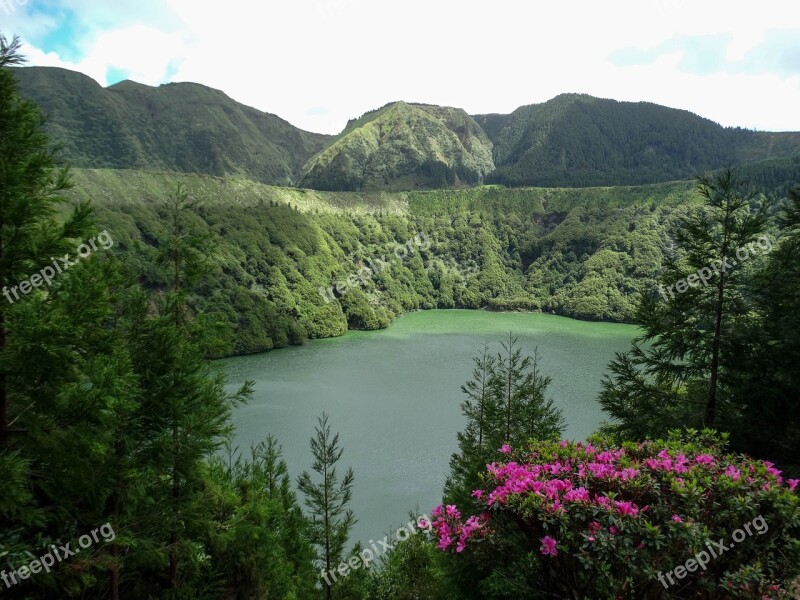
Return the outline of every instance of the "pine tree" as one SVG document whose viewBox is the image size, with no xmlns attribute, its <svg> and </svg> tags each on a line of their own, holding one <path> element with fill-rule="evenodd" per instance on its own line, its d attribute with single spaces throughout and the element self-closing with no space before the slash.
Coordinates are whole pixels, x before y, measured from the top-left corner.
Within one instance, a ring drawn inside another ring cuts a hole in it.
<svg viewBox="0 0 800 600">
<path fill-rule="evenodd" d="M 751 306 L 747 292 L 748 273 L 759 263 L 751 244 L 766 231 L 768 201 L 750 190 L 730 168 L 716 175 L 699 179 L 699 190 L 705 205 L 695 210 L 676 227 L 673 235 L 678 252 L 674 257 L 668 254 L 658 293 L 642 296 L 637 311 L 637 320 L 645 332 L 635 340 L 630 352 L 618 355 L 609 366 L 612 374 L 604 379 L 600 402 L 615 423 L 606 428 L 633 439 L 664 434 L 671 428 L 686 426 L 716 427 L 719 420 L 720 389 L 725 383 L 726 367 L 731 367 L 730 343 L 737 329 L 751 321 Z M 748 261 L 743 264 L 742 248 L 748 252 Z"/>
<path fill-rule="evenodd" d="M 88 205 L 80 204 L 67 211 L 69 203 L 64 194 L 71 186 L 67 171 L 54 169 L 54 157 L 42 128 L 42 118 L 36 106 L 20 97 L 12 66 L 23 64 L 17 37 L 9 43 L 0 33 L 0 288 L 4 292 L 0 302 L 0 483 L 0 568 L 18 568 L 35 551 L 98 525 L 106 481 L 96 472 L 109 447 L 102 433 L 131 397 L 130 371 L 105 327 L 110 311 L 104 279 L 106 266 L 87 258 L 62 273 L 62 256 L 74 261 L 76 249 L 89 235 L 92 215 Z M 75 589 L 108 565 L 100 549 L 82 564 L 84 571 L 70 576 L 46 574 L 24 589 L 19 586 L 9 593 L 28 596 L 36 590 Z"/>
<path fill-rule="evenodd" d="M 268 437 L 265 441 L 253 446 L 247 458 L 229 448 L 227 460 L 218 455 L 210 460 L 208 490 L 215 523 L 208 546 L 217 571 L 224 575 L 226 597 L 241 599 L 258 598 L 310 598 L 314 592 L 315 573 L 313 565 L 313 548 L 306 538 L 307 523 L 298 504 L 280 447 L 273 437 Z"/>
<path fill-rule="evenodd" d="M 340 482 L 336 469 L 336 465 L 344 452 L 339 446 L 339 434 L 332 435 L 327 414 L 323 413 L 318 419 L 315 435 L 309 442 L 314 461 L 311 469 L 322 479 L 315 483 L 307 471 L 302 473 L 298 480 L 298 487 L 305 496 L 305 503 L 310 513 L 310 524 L 309 528 L 310 540 L 317 550 L 317 562 L 322 568 L 322 583 L 326 599 L 332 600 L 336 577 L 330 575 L 337 568 L 343 557 L 350 531 L 356 522 L 353 512 L 347 508 L 351 500 L 354 477 L 353 470 L 349 467 Z"/>
<path fill-rule="evenodd" d="M 497 418 L 498 407 L 496 398 L 492 392 L 493 372 L 497 359 L 489 352 L 489 344 L 485 343 L 479 355 L 473 358 L 474 366 L 471 379 L 461 386 L 461 391 L 466 397 L 461 406 L 461 411 L 467 422 L 464 430 L 458 433 L 459 452 L 453 455 L 450 462 L 451 471 L 446 488 L 446 495 L 457 494 L 457 489 L 469 492 L 477 486 L 479 472 L 497 450 L 489 442 L 489 437 Z M 456 502 L 460 500 L 463 504 L 463 497 L 452 501 Z"/>
<path fill-rule="evenodd" d="M 515 446 L 523 445 L 530 439 L 549 439 L 559 435 L 563 429 L 563 422 L 561 414 L 552 401 L 545 398 L 545 392 L 551 380 L 540 374 L 538 350 L 531 356 L 522 356 L 522 350 L 518 345 L 518 338 L 509 333 L 507 341 L 501 342 L 501 351 L 497 355 L 492 370 L 491 387 L 500 418 L 494 421 L 489 440 L 495 450 L 505 443 Z"/>
<path fill-rule="evenodd" d="M 46 266 L 51 266 L 55 256 L 61 257 L 66 252 L 73 251 L 78 244 L 77 239 L 87 232 L 91 213 L 88 205 L 82 204 L 74 208 L 71 216 L 65 222 L 58 222 L 55 211 L 67 202 L 62 193 L 71 187 L 67 170 L 54 170 L 54 157 L 48 146 L 48 139 L 42 130 L 42 116 L 34 104 L 21 98 L 11 67 L 25 63 L 19 52 L 20 42 L 16 37 L 10 42 L 0 33 L 0 288 L 4 297 L 0 304 L 0 358 L 11 341 L 7 325 L 8 313 L 26 299 L 24 287 L 31 287 L 26 280 Z M 12 366 L 0 359 L 0 444 L 8 446 L 12 428 L 14 390 L 10 387 L 8 379 Z"/>
<path fill-rule="evenodd" d="M 763 270 L 755 275 L 750 291 L 754 299 L 754 317 L 747 326 L 736 330 L 732 343 L 732 364 L 747 365 L 747 369 L 730 369 L 724 392 L 732 397 L 731 404 L 739 409 L 735 422 L 729 422 L 732 444 L 738 449 L 749 454 L 776 462 L 791 477 L 800 477 L 800 343 L 800 261 L 800 185 L 789 191 L 788 202 L 778 219 L 780 234 Z"/>
</svg>

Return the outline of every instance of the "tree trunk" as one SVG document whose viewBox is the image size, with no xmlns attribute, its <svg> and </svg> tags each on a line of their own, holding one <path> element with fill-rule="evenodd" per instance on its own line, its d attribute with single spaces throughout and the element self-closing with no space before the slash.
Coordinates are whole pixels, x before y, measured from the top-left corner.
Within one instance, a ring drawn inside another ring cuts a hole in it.
<svg viewBox="0 0 800 600">
<path fill-rule="evenodd" d="M 721 342 L 721 330 L 723 315 L 723 303 L 725 286 L 723 273 L 720 277 L 720 282 L 718 288 L 717 301 L 715 309 L 715 321 L 714 336 L 712 346 L 712 355 L 710 369 L 710 375 L 709 388 L 704 418 L 704 426 L 710 428 L 715 428 L 717 396 L 717 391 L 719 372 L 719 358 Z"/>
<path fill-rule="evenodd" d="M 331 566 L 330 531 L 329 495 L 328 493 L 329 483 L 327 463 L 324 468 L 324 472 L 323 477 L 324 481 L 325 527 L 325 552 L 326 574 L 330 573 Z M 332 585 L 326 581 L 326 600 L 332 600 Z"/>
</svg>

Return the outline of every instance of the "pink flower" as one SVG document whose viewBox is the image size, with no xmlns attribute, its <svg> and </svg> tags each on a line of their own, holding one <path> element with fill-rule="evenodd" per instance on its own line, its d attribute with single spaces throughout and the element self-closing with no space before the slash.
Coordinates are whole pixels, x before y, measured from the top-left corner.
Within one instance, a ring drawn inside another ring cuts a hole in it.
<svg viewBox="0 0 800 600">
<path fill-rule="evenodd" d="M 588 527 L 591 532 L 595 534 L 599 532 L 602 528 L 602 526 L 596 521 L 592 521 L 589 525 Z"/>
<path fill-rule="evenodd" d="M 419 529 L 424 529 L 429 528 L 430 524 L 426 519 L 422 518 L 421 517 L 418 521 L 417 526 Z"/>
<path fill-rule="evenodd" d="M 607 496 L 603 496 L 595 495 L 595 499 L 594 501 L 596 505 L 606 508 L 610 508 L 610 500 Z"/>
<path fill-rule="evenodd" d="M 469 517 L 465 523 L 462 528 L 463 534 L 468 538 L 472 533 L 474 531 L 480 528 L 480 523 L 478 517 L 473 515 Z"/>
<path fill-rule="evenodd" d="M 621 532 L 620 531 L 617 527 L 612 525 L 612 526 L 609 527 L 609 532 L 613 535 L 617 535 Z"/>
<path fill-rule="evenodd" d="M 614 505 L 618 514 L 622 515 L 635 516 L 638 512 L 638 508 L 635 503 L 624 501 L 614 501 Z"/>
<path fill-rule="evenodd" d="M 596 456 L 596 462 L 600 463 L 609 464 L 613 462 L 614 458 L 613 454 L 607 451 L 604 451 Z"/>
<path fill-rule="evenodd" d="M 623 480 L 629 480 L 634 478 L 639 475 L 640 471 L 638 469 L 630 468 L 626 468 L 618 473 L 618 477 Z"/>
<path fill-rule="evenodd" d="M 549 536 L 546 536 L 540 539 L 541 545 L 541 553 L 546 556 L 548 555 L 553 556 L 557 556 L 558 552 L 556 548 L 558 542 L 553 538 Z"/>
<path fill-rule="evenodd" d="M 781 474 L 783 472 L 774 467 L 774 463 L 767 461 L 763 461 L 764 466 L 767 468 L 767 473 L 777 478 L 780 482 L 782 479 Z"/>
<path fill-rule="evenodd" d="M 446 505 L 446 516 L 455 519 L 460 519 L 461 515 L 460 511 L 457 509 L 456 505 Z"/>
<path fill-rule="evenodd" d="M 479 500 L 481 499 L 484 493 L 484 490 L 478 489 L 477 489 L 473 491 L 471 495 L 475 498 Z"/>
<path fill-rule="evenodd" d="M 438 505 L 432 510 L 431 514 L 433 517 L 437 517 L 441 516 L 442 512 L 442 505 Z"/>
<path fill-rule="evenodd" d="M 452 539 L 448 536 L 442 536 L 438 545 L 438 548 L 442 550 L 446 550 L 452 543 Z"/>
<path fill-rule="evenodd" d="M 671 518 L 673 522 L 680 523 L 682 523 L 683 522 L 682 518 L 679 516 L 680 515 L 674 514 Z"/>
<path fill-rule="evenodd" d="M 800 479 L 788 479 L 788 484 L 790 491 L 794 491 L 800 482 Z"/>
<path fill-rule="evenodd" d="M 507 454 L 511 453 L 512 449 L 511 448 L 508 444 L 503 444 L 499 450 L 497 450 L 501 453 Z"/>
<path fill-rule="evenodd" d="M 714 462 L 714 456 L 707 454 L 702 454 L 695 457 L 695 462 L 698 464 L 710 464 Z"/>
<path fill-rule="evenodd" d="M 739 480 L 741 476 L 741 472 L 733 465 L 729 465 L 723 474 L 724 475 L 730 477 L 735 481 Z"/>
<path fill-rule="evenodd" d="M 590 500 L 589 492 L 583 487 L 579 487 L 579 488 L 571 490 L 564 494 L 563 498 L 565 502 L 589 502 Z"/>
</svg>

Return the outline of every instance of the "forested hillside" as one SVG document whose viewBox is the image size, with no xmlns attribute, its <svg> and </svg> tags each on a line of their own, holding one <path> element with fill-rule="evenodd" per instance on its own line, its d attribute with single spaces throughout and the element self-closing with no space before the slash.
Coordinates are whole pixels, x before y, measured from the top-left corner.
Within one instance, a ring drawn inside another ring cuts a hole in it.
<svg viewBox="0 0 800 600">
<path fill-rule="evenodd" d="M 544 311 L 589 320 L 633 321 L 638 291 L 652 284 L 661 268 L 665 249 L 672 245 L 667 229 L 699 200 L 693 182 L 609 188 L 504 188 L 499 186 L 407 192 L 324 192 L 264 185 L 244 180 L 126 170 L 76 170 L 74 196 L 93 201 L 101 224 L 114 234 L 118 250 L 132 260 L 149 265 L 166 236 L 168 203 L 180 184 L 198 204 L 190 221 L 193 232 L 213 235 L 215 243 L 202 284 L 195 289 L 192 304 L 196 312 L 210 314 L 224 325 L 229 345 L 221 354 L 252 353 L 302 342 L 306 339 L 341 335 L 348 329 L 382 329 L 404 311 L 434 308 L 477 308 Z M 797 173 L 798 159 L 763 162 L 746 172 L 764 190 L 780 199 Z M 163 289 L 169 282 L 152 270 L 144 282 L 152 289 Z"/>
<path fill-rule="evenodd" d="M 637 290 L 650 282 L 661 265 L 662 249 L 667 243 L 666 226 L 697 199 L 690 183 L 625 188 L 559 189 L 506 189 L 498 187 L 399 193 L 335 193 L 272 187 L 245 181 L 122 170 L 75 170 L 75 197 L 94 201 L 99 223 L 114 235 L 117 250 L 143 267 L 147 287 L 164 290 L 170 281 L 150 265 L 167 237 L 167 204 L 180 183 L 198 204 L 188 223 L 194 234 L 212 233 L 216 248 L 207 258 L 203 281 L 192 291 L 191 308 L 223 325 L 229 345 L 218 353 L 251 353 L 302 342 L 306 338 L 337 336 L 348 328 L 371 329 L 386 327 L 394 317 L 406 311 L 431 308 L 475 308 L 541 310 L 588 319 L 631 320 Z"/>
<path fill-rule="evenodd" d="M 308 158 L 321 149 L 329 136 L 302 131 L 280 118 L 238 103 L 220 91 L 192 83 L 168 84 L 155 88 L 127 80 L 104 89 L 87 75 L 59 68 L 29 67 L 15 70 L 23 95 L 35 100 L 48 118 L 46 128 L 52 139 L 63 147 L 58 158 L 74 167 L 151 169 L 245 177 L 257 181 L 280 185 L 290 185 L 298 180 L 301 168 Z"/>
<path fill-rule="evenodd" d="M 491 144 L 479 126 L 462 110 L 458 109 L 396 102 L 350 122 L 344 132 L 329 146 L 305 166 L 301 186 L 325 190 L 347 190 L 440 188 L 478 184 L 494 167 L 491 155 Z"/>
<path fill-rule="evenodd" d="M 497 168 L 486 181 L 507 185 L 566 186 L 629 185 L 684 179 L 706 170 L 773 158 L 780 158 L 800 153 L 800 134 L 759 132 L 724 127 L 689 112 L 643 102 L 635 103 L 595 98 L 587 95 L 563 94 L 545 103 L 521 107 L 509 115 L 484 115 L 475 117 L 494 144 L 494 160 Z"/>
</svg>

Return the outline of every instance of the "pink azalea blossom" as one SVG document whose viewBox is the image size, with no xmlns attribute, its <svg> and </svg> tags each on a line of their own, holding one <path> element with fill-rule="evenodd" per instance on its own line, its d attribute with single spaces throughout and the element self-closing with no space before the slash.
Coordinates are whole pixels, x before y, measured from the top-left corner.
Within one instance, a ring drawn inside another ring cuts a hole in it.
<svg viewBox="0 0 800 600">
<path fill-rule="evenodd" d="M 724 475 L 730 477 L 735 481 L 739 480 L 741 476 L 741 471 L 733 465 L 729 465 L 723 474 Z"/>
<path fill-rule="evenodd" d="M 503 444 L 499 450 L 497 450 L 501 453 L 507 454 L 511 453 L 512 449 L 511 448 L 508 444 Z"/>
<path fill-rule="evenodd" d="M 479 500 L 481 499 L 484 493 L 484 490 L 478 489 L 477 489 L 473 491 L 471 495 L 475 498 Z"/>
<path fill-rule="evenodd" d="M 625 516 L 636 516 L 638 513 L 638 508 L 635 503 L 630 502 L 626 501 L 615 501 L 614 505 L 618 514 Z"/>
<path fill-rule="evenodd" d="M 672 521 L 678 523 L 682 523 L 683 521 L 681 517 L 679 515 L 675 514 L 671 517 L 671 519 Z"/>
<path fill-rule="evenodd" d="M 563 498 L 565 502 L 589 502 L 590 500 L 589 492 L 584 487 L 580 487 L 569 491 L 565 494 Z"/>
<path fill-rule="evenodd" d="M 790 491 L 794 491 L 800 483 L 800 479 L 788 479 L 788 484 Z"/>
<path fill-rule="evenodd" d="M 549 536 L 544 536 L 546 537 L 541 538 L 541 553 L 546 556 L 548 555 L 553 556 L 557 556 L 558 552 L 556 548 L 558 542 L 553 538 Z"/>
</svg>

